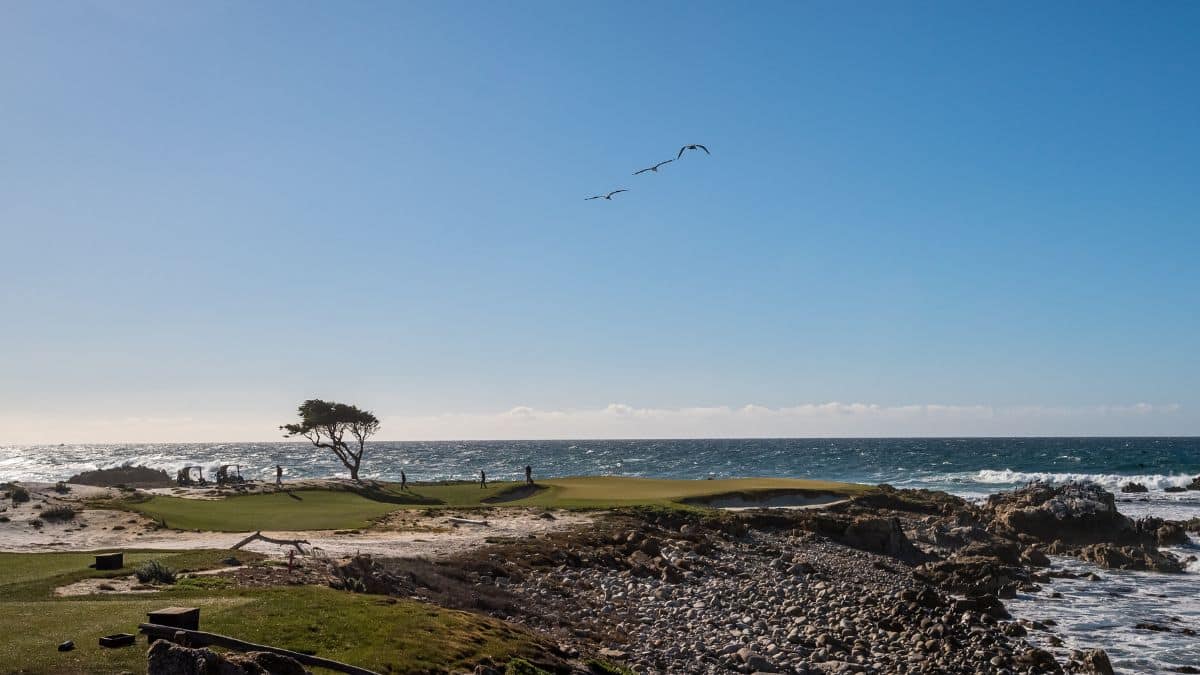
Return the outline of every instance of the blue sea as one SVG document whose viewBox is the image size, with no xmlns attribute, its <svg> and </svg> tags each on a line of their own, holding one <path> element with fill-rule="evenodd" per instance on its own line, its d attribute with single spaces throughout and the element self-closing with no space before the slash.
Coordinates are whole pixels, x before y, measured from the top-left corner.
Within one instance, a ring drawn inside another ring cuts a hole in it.
<svg viewBox="0 0 1200 675">
<path fill-rule="evenodd" d="M 1186 485 L 1200 473 L 1200 438 L 939 438 L 935 439 L 773 439 L 379 442 L 369 445 L 361 475 L 381 479 L 398 479 L 402 469 L 412 481 L 476 478 L 481 468 L 493 479 L 522 478 L 525 464 L 533 465 L 535 477 L 600 474 L 686 478 L 753 476 L 807 477 L 943 490 L 972 499 L 1037 480 L 1056 482 L 1092 480 L 1115 492 L 1127 481 L 1141 482 L 1151 491 L 1142 495 L 1118 495 L 1120 510 L 1133 518 L 1151 515 L 1175 519 L 1200 518 L 1200 491 L 1167 494 L 1163 488 Z M 1183 665 L 1200 666 L 1200 639 L 1179 633 L 1184 626 L 1200 631 L 1200 565 L 1193 564 L 1185 576 L 1099 571 L 1101 582 L 1058 581 L 1052 585 L 1065 596 L 1062 600 L 1028 594 L 1008 603 L 1018 616 L 1033 619 L 1052 618 L 1059 622 L 1058 634 L 1069 647 L 1106 647 L 1119 672 L 1164 672 Z M 329 453 L 299 443 L 145 444 L 0 446 L 0 480 L 60 481 L 79 471 L 129 464 L 160 467 L 171 473 L 185 464 L 205 466 L 209 476 L 218 464 L 242 464 L 243 475 L 273 480 L 275 464 L 284 465 L 287 478 L 343 476 L 348 474 Z M 1173 632 L 1153 632 L 1134 628 L 1141 621 L 1174 627 Z M 1183 556 L 1200 554 L 1195 545 L 1175 551 Z M 1081 562 L 1061 561 L 1076 568 L 1094 570 Z"/>
</svg>

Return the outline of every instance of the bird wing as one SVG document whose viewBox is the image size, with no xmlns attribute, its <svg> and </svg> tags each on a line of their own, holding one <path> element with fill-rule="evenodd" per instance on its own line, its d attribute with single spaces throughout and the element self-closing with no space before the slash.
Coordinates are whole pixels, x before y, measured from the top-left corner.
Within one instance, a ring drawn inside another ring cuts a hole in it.
<svg viewBox="0 0 1200 675">
<path fill-rule="evenodd" d="M 707 148 L 703 145 L 696 144 L 694 147 L 704 150 L 707 154 L 711 154 Z"/>
<path fill-rule="evenodd" d="M 687 148 L 689 146 L 682 146 L 678 154 L 676 159 L 679 159 Z"/>
<path fill-rule="evenodd" d="M 662 162 L 661 162 L 653 167 L 656 169 L 666 164 L 671 163 L 676 160 L 670 159 L 667 160 Z"/>
<path fill-rule="evenodd" d="M 645 172 L 653 170 L 651 168 L 647 168 L 634 172 L 633 175 L 638 175 Z"/>
<path fill-rule="evenodd" d="M 628 191 L 630 191 L 626 189 L 620 189 L 612 191 L 608 194 L 608 198 L 615 194 Z"/>
<path fill-rule="evenodd" d="M 594 196 L 586 198 L 585 197 L 585 201 L 588 200 L 598 199 L 604 197 L 604 195 L 596 195 L 598 196 Z"/>
</svg>

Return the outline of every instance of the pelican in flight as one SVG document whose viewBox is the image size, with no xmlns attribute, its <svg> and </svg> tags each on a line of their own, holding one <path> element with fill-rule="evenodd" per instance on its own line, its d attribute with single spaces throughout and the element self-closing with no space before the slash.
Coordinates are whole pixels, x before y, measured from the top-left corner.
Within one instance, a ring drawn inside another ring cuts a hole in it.
<svg viewBox="0 0 1200 675">
<path fill-rule="evenodd" d="M 703 150 L 707 154 L 711 154 L 707 148 L 703 145 L 699 144 L 689 144 L 691 145 L 686 145 L 681 148 L 678 155 L 676 159 L 681 158 L 683 153 L 688 150 L 694 150 L 699 149 Z"/>
<path fill-rule="evenodd" d="M 610 200 L 612 199 L 612 196 L 618 193 L 630 191 L 626 189 L 619 189 L 608 193 L 605 195 L 598 195 L 585 198 L 585 200 L 603 199 Z"/>
<path fill-rule="evenodd" d="M 658 171 L 659 167 L 672 162 L 676 160 L 669 159 L 653 166 L 634 172 L 635 176 L 649 171 L 656 172 Z"/>
</svg>

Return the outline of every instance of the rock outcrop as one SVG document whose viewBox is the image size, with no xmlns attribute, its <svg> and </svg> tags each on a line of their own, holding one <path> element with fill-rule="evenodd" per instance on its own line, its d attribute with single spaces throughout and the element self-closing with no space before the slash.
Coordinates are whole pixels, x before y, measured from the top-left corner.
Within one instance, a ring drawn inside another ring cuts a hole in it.
<svg viewBox="0 0 1200 675">
<path fill-rule="evenodd" d="M 151 488 L 172 487 L 175 483 L 165 471 L 142 466 L 127 466 L 87 471 L 75 475 L 69 478 L 68 483 L 101 487 L 108 487 L 125 486 L 133 488 Z"/>
<path fill-rule="evenodd" d="M 990 496 L 984 507 L 985 514 L 990 523 L 989 529 L 1009 538 L 1034 542 L 1049 543 L 1057 540 L 1068 544 L 1083 545 L 1101 542 L 1130 542 L 1138 537 L 1134 522 L 1117 511 L 1114 494 L 1093 483 L 1072 483 L 1058 486 L 1041 483 L 1033 483 L 1023 488 Z"/>
<path fill-rule="evenodd" d="M 208 649 L 193 649 L 163 640 L 153 642 L 148 652 L 148 675 L 306 675 L 310 672 L 292 658 L 269 652 L 250 652 L 243 654 L 218 654 Z"/>
</svg>

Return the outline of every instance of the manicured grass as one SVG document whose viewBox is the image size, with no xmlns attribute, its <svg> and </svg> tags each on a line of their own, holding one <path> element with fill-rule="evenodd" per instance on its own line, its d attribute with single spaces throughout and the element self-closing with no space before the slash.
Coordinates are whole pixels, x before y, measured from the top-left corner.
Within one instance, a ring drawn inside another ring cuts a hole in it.
<svg viewBox="0 0 1200 675">
<path fill-rule="evenodd" d="M 344 661 L 383 672 L 404 673 L 442 672 L 464 668 L 487 657 L 499 663 L 535 653 L 532 635 L 521 628 L 476 614 L 447 610 L 416 602 L 355 594 L 314 586 L 243 590 L 211 585 L 180 584 L 154 596 L 134 595 L 54 599 L 47 589 L 76 580 L 79 570 L 61 570 L 81 560 L 78 554 L 8 554 L 0 564 L 0 673 L 86 673 L 145 672 L 145 643 L 121 649 L 104 649 L 97 645 L 100 636 L 118 632 L 134 633 L 149 611 L 172 605 L 201 607 L 201 629 Z M 162 557 L 164 561 L 184 568 L 187 561 L 202 562 L 226 556 L 228 551 L 201 551 Z M 60 653 L 54 648 L 65 639 L 75 641 L 75 651 Z M 32 593 L 30 584 L 39 584 L 41 593 Z M 31 572 L 45 564 L 42 577 Z"/>
<path fill-rule="evenodd" d="M 852 496 L 870 491 L 870 486 L 836 482 L 781 478 L 753 478 L 710 480 L 680 480 L 614 477 L 574 477 L 539 481 L 548 488 L 528 498 L 507 503 L 513 505 L 525 505 L 561 508 L 600 508 L 630 506 L 679 506 L 681 500 L 735 492 L 746 492 L 788 490 L 823 492 Z"/>
<path fill-rule="evenodd" d="M 483 500 L 504 497 L 525 486 L 518 482 L 496 482 L 483 489 L 474 483 L 417 484 L 403 492 L 393 483 L 361 494 L 341 488 L 328 490 L 305 490 L 292 493 L 275 493 L 235 496 L 219 500 L 201 500 L 156 496 L 144 501 L 119 503 L 119 507 L 135 510 L 175 528 L 221 531 L 354 529 L 367 527 L 374 518 L 402 508 L 510 506 L 582 509 L 646 506 L 688 508 L 680 500 L 733 492 L 777 491 L 790 489 L 856 496 L 873 488 L 864 485 L 785 478 L 758 478 L 711 480 L 681 480 L 594 476 L 547 479 L 537 483 L 546 489 L 522 498 L 489 503 Z"/>
<path fill-rule="evenodd" d="M 247 563 L 263 558 L 260 554 L 242 551 L 234 552 L 214 549 L 182 552 L 138 550 L 124 550 L 124 568 L 117 570 L 98 571 L 88 567 L 94 560 L 95 552 L 81 553 L 54 552 L 50 553 L 0 553 L 0 602 L 22 600 L 43 600 L 51 597 L 53 589 L 87 578 L 111 578 L 131 575 L 138 564 L 148 560 L 158 560 L 179 572 L 204 570 L 223 566 L 221 560 L 232 554 Z"/>
<path fill-rule="evenodd" d="M 538 506 L 550 508 L 609 508 L 635 506 L 682 506 L 681 500 L 727 493 L 788 490 L 823 492 L 851 496 L 865 493 L 874 488 L 864 485 L 816 480 L 780 478 L 747 478 L 712 480 L 692 480 L 599 476 L 548 479 L 537 481 L 537 485 L 546 489 L 520 499 L 505 500 L 505 494 L 524 488 L 524 482 L 494 482 L 482 490 L 477 483 L 413 484 L 410 490 L 401 493 L 396 484 L 387 484 L 387 495 L 407 495 L 421 502 L 402 506 L 410 507 L 442 506 L 459 507 L 500 506 Z M 504 500 L 489 503 L 483 500 L 497 498 Z"/>
<path fill-rule="evenodd" d="M 140 512 L 156 520 L 164 521 L 168 527 L 209 531 L 224 531 L 353 529 L 367 527 L 372 520 L 397 509 L 398 505 L 377 501 L 348 491 L 304 490 L 291 493 L 273 493 L 238 496 L 215 500 L 199 500 L 157 496 L 145 501 L 127 504 L 126 508 Z"/>
</svg>

